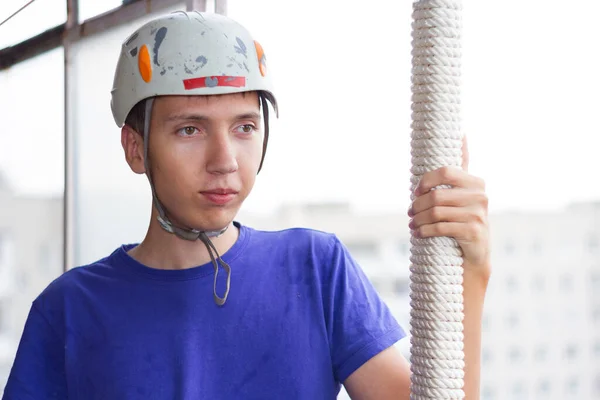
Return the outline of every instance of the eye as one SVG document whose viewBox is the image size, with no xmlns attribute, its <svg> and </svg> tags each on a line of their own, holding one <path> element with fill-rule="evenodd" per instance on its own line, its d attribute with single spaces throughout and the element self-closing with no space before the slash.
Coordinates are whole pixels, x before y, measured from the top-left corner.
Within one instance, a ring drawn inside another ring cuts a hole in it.
<svg viewBox="0 0 600 400">
<path fill-rule="evenodd" d="M 237 128 L 238 132 L 245 134 L 250 134 L 256 131 L 256 127 L 254 125 L 250 124 L 246 124 L 242 125 Z"/>
<path fill-rule="evenodd" d="M 182 136 L 191 136 L 197 133 L 198 131 L 198 129 L 192 126 L 187 126 L 178 130 L 177 133 L 181 135 Z"/>
</svg>

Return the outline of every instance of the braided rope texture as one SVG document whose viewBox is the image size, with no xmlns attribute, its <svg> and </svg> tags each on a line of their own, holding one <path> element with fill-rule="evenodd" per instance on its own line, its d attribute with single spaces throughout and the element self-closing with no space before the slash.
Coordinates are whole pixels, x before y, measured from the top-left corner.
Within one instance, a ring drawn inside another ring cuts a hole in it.
<svg viewBox="0 0 600 400">
<path fill-rule="evenodd" d="M 461 2 L 457 0 L 420 0 L 413 3 L 412 44 L 412 81 L 411 194 L 424 173 L 445 166 L 460 166 L 462 157 L 462 136 L 460 130 L 460 86 L 462 10 Z M 445 237 L 427 238 L 411 237 L 410 275 L 411 321 L 411 400 L 438 399 L 464 399 L 463 297 L 462 292 L 463 271 L 462 264 L 462 252 L 454 239 Z M 448 189 L 441 186 L 434 189 Z"/>
</svg>

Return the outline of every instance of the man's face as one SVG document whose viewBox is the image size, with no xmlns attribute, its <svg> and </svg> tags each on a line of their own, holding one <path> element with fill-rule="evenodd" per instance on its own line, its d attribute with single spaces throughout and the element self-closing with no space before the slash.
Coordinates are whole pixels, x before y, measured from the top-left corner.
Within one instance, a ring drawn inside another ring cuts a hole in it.
<svg viewBox="0 0 600 400">
<path fill-rule="evenodd" d="M 256 93 L 212 96 L 167 96 L 155 98 L 153 107 L 149 140 L 149 157 L 151 174 L 157 195 L 172 222 L 180 226 L 204 230 L 220 230 L 231 222 L 253 187 L 261 159 L 263 136 L 258 97 Z"/>
</svg>

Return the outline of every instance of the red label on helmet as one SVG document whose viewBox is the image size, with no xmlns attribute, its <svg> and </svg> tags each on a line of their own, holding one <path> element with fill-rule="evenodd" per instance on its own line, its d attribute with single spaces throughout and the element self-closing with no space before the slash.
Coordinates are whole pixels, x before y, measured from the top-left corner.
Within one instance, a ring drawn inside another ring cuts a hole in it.
<svg viewBox="0 0 600 400">
<path fill-rule="evenodd" d="M 246 77 L 240 76 L 208 76 L 206 77 L 202 77 L 187 79 L 183 80 L 184 87 L 186 90 L 190 90 L 198 88 L 207 88 L 220 86 L 239 87 L 244 87 L 246 84 Z"/>
</svg>

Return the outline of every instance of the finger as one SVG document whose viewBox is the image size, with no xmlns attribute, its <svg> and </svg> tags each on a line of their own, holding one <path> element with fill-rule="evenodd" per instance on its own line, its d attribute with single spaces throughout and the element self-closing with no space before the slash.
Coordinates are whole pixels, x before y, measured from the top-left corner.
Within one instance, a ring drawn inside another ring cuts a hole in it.
<svg viewBox="0 0 600 400">
<path fill-rule="evenodd" d="M 433 188 L 442 185 L 448 185 L 454 188 L 464 188 L 485 190 L 485 182 L 480 178 L 469 174 L 465 171 L 459 168 L 450 166 L 446 166 L 435 170 L 425 173 L 421 178 L 414 192 L 415 196 L 419 196 L 430 191 Z"/>
<path fill-rule="evenodd" d="M 462 154 L 462 167 L 464 171 L 468 171 L 469 163 L 469 153 L 467 140 L 467 136 L 463 134 L 462 143 L 462 148 L 461 146 Z"/>
<path fill-rule="evenodd" d="M 484 209 L 487 209 L 488 199 L 484 192 L 469 189 L 455 188 L 450 189 L 439 189 L 433 190 L 415 199 L 412 204 L 409 210 L 409 216 L 414 216 L 421 212 L 437 206 L 461 207 L 474 206 L 478 206 Z"/>
<path fill-rule="evenodd" d="M 415 229 L 425 225 L 441 222 L 483 222 L 484 217 L 477 207 L 454 207 L 436 206 L 416 214 L 409 224 L 409 229 Z"/>
<path fill-rule="evenodd" d="M 450 237 L 461 242 L 476 242 L 480 236 L 480 232 L 481 228 L 478 224 L 466 222 L 440 222 L 438 223 L 424 225 L 412 231 L 413 236 L 420 238 L 437 237 Z"/>
</svg>

